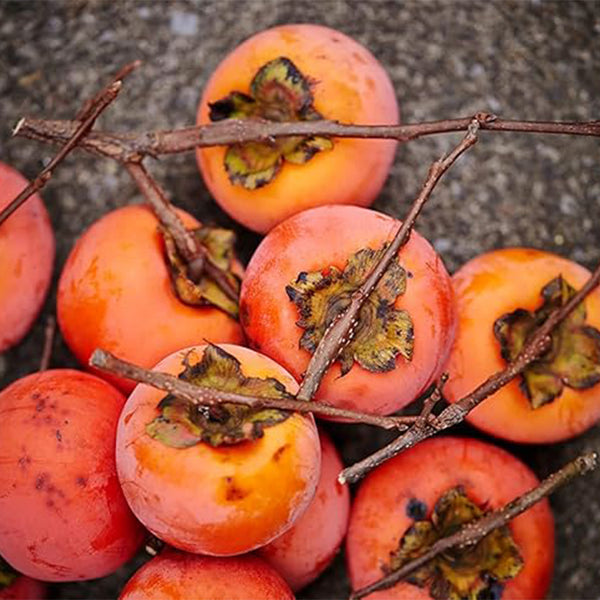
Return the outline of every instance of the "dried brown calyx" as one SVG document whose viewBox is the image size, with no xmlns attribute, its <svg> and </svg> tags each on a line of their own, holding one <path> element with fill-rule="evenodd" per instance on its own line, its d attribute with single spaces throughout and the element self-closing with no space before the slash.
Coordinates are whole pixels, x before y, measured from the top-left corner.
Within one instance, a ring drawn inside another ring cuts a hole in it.
<svg viewBox="0 0 600 600">
<path fill-rule="evenodd" d="M 436 600 L 483 600 L 500 597 L 504 583 L 517 575 L 523 567 L 523 561 L 508 528 L 503 527 L 494 530 L 474 545 L 452 548 L 434 558 L 408 577 L 407 581 L 420 587 L 429 587 L 430 596 Z M 390 564 L 384 570 L 388 572 L 396 570 L 420 555 L 439 539 L 453 534 L 464 524 L 482 516 L 485 512 L 467 496 L 463 488 L 459 486 L 448 491 L 437 500 L 430 520 L 417 520 L 405 533 L 400 541 L 398 549 L 391 553 Z"/>
<path fill-rule="evenodd" d="M 577 389 L 586 389 L 600 382 L 600 330 L 585 324 L 587 312 L 583 301 L 551 333 L 552 342 L 549 350 L 540 358 L 532 362 L 521 374 L 521 386 L 534 409 L 543 406 L 560 396 L 565 386 Z M 543 304 L 533 312 L 522 309 L 518 309 L 499 318 L 494 325 L 494 334 L 500 343 L 502 356 L 508 363 L 515 359 L 532 333 L 546 320 L 551 312 L 567 303 L 576 291 L 562 276 L 558 276 L 543 287 L 541 293 Z"/>
<path fill-rule="evenodd" d="M 204 442 L 216 447 L 261 438 L 265 428 L 281 422 L 289 417 L 289 412 L 270 408 L 259 409 L 239 404 L 222 402 L 217 406 L 204 406 L 169 394 L 159 402 L 157 408 L 161 414 L 146 426 L 147 434 L 168 446 L 179 448 L 185 448 Z M 267 398 L 293 398 L 282 383 L 273 378 L 264 378 L 248 377 L 243 374 L 240 362 L 233 356 L 215 345 L 208 345 L 205 350 L 202 359 L 198 364 L 191 365 L 186 357 L 184 361 L 184 371 L 179 375 L 180 379 L 204 387 L 250 396 L 261 396 Z"/>
<path fill-rule="evenodd" d="M 196 276 L 190 272 L 190 266 L 179 252 L 173 237 L 165 228 L 160 228 L 161 233 L 164 240 L 169 271 L 176 294 L 182 302 L 194 306 L 213 305 L 226 312 L 234 318 L 238 318 L 238 298 L 241 283 L 239 277 L 233 272 L 235 235 L 232 231 L 204 226 L 191 231 L 195 239 L 199 241 L 206 251 L 203 261 L 210 262 L 199 269 L 200 273 Z M 229 294 L 225 288 L 230 289 Z"/>
<path fill-rule="evenodd" d="M 5 560 L 0 557 L 0 591 L 7 587 L 11 585 L 17 579 L 19 575 Z"/>
<path fill-rule="evenodd" d="M 262 66 L 251 81 L 249 95 L 235 90 L 227 96 L 209 105 L 211 122 L 218 121 L 229 118 L 242 119 L 253 118 L 281 122 L 313 121 L 323 119 L 314 107 L 310 81 L 299 70 L 291 60 L 285 57 L 279 57 Z M 224 165 L 230 181 L 247 189 L 253 190 L 268 184 L 275 177 L 285 161 L 294 164 L 304 164 L 320 151 L 333 149 L 333 143 L 329 138 L 321 136 L 294 136 L 269 139 L 264 141 L 230 145 L 226 153 Z"/>
<path fill-rule="evenodd" d="M 411 361 L 414 342 L 414 336 L 412 320 L 408 312 L 394 308 L 395 300 L 406 291 L 406 270 L 394 259 L 371 295 L 367 299 L 360 309 L 356 325 L 348 335 L 346 344 L 341 348 L 337 358 L 341 364 L 342 376 L 352 368 L 354 361 L 371 372 L 386 372 L 395 369 L 398 354 Z M 354 294 L 385 250 L 385 246 L 377 251 L 369 248 L 361 249 L 350 257 L 343 272 L 334 266 L 311 273 L 302 272 L 286 289 L 289 298 L 297 305 L 300 317 L 296 324 L 305 330 L 299 342 L 300 347 L 313 353 L 327 329 L 348 307 Z"/>
</svg>

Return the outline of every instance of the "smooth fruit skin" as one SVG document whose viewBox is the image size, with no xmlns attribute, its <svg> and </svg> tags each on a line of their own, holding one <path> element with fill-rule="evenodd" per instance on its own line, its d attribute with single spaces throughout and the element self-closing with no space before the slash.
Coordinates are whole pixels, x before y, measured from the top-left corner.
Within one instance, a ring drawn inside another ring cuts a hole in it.
<svg viewBox="0 0 600 600">
<path fill-rule="evenodd" d="M 289 58 L 313 83 L 314 108 L 325 118 L 347 123 L 375 125 L 398 123 L 398 106 L 391 82 L 381 65 L 367 49 L 342 33 L 319 25 L 291 24 L 273 28 L 254 35 L 239 46 L 222 61 L 207 83 L 198 109 L 197 124 L 209 123 L 209 103 L 219 100 L 235 90 L 247 93 L 253 76 L 265 63 L 282 56 Z M 285 164 L 272 182 L 257 190 L 248 190 L 230 183 L 223 165 L 226 147 L 198 148 L 197 159 L 204 180 L 211 193 L 224 210 L 240 223 L 258 232 L 265 233 L 282 220 L 302 210 L 325 204 L 349 204 L 369 206 L 378 194 L 388 174 L 396 149 L 396 142 L 391 140 L 341 139 L 337 138 L 332 151 L 320 153 L 304 165 Z"/>
<path fill-rule="evenodd" d="M 42 600 L 46 598 L 46 585 L 40 581 L 24 576 L 20 576 L 9 586 L 3 589 L 0 589 L 0 600 Z"/>
<path fill-rule="evenodd" d="M 497 509 L 540 483 L 529 468 L 507 452 L 488 443 L 466 438 L 437 437 L 423 442 L 387 462 L 368 475 L 360 487 L 352 507 L 346 547 L 348 571 L 353 589 L 357 590 L 378 580 L 383 576 L 382 566 L 389 563 L 390 552 L 396 549 L 404 533 L 414 522 L 406 513 L 409 500 L 415 498 L 426 504 L 429 519 L 435 502 L 446 491 L 459 485 L 464 486 L 467 495 L 478 504 L 486 504 L 490 510 Z M 553 518 L 547 500 L 543 500 L 509 523 L 510 532 L 524 560 L 523 570 L 505 585 L 501 600 L 531 600 L 544 598 L 551 580 L 554 556 L 554 535 Z M 371 594 L 366 598 L 385 600 L 430 600 L 429 589 L 402 582 L 390 589 Z"/>
<path fill-rule="evenodd" d="M 295 592 L 304 587 L 314 580 L 327 568 L 334 558 L 346 534 L 350 508 L 349 488 L 336 480 L 344 465 L 332 441 L 324 431 L 319 431 L 322 458 L 321 473 L 315 496 L 306 511 L 289 530 L 258 551 L 260 556 L 276 569 Z"/>
<path fill-rule="evenodd" d="M 119 600 L 256 600 L 294 600 L 294 596 L 285 582 L 270 566 L 256 556 L 246 556 L 222 558 L 192 555 L 166 548 L 161 554 L 147 563 L 131 578 L 122 591 Z"/>
<path fill-rule="evenodd" d="M 121 358 L 149 368 L 166 355 L 180 348 L 204 341 L 242 343 L 243 337 L 239 323 L 215 307 L 192 307 L 181 302 L 174 293 L 165 261 L 162 241 L 157 230 L 158 222 L 148 207 L 134 205 L 115 210 L 103 217 L 88 229 L 76 243 L 66 263 L 60 278 L 57 301 L 58 322 L 65 340 L 80 362 L 86 365 L 94 349 L 101 348 L 112 352 Z M 97 373 L 127 393 L 135 387 L 134 382 Z M 187 227 L 196 227 L 200 224 L 187 213 L 177 211 Z"/>
<path fill-rule="evenodd" d="M 444 390 L 445 397 L 452 403 L 467 394 L 493 374 L 504 369 L 507 365 L 500 353 L 500 346 L 493 333 L 495 319 L 518 308 L 534 310 L 541 305 L 540 291 L 543 286 L 560 274 L 575 288 L 580 289 L 590 276 L 589 271 L 573 262 L 548 252 L 522 248 L 511 248 L 486 253 L 471 260 L 454 274 L 452 281 L 456 297 L 458 316 L 457 334 L 445 369 L 451 376 Z M 492 435 L 520 443 L 550 443 L 577 436 L 600 420 L 600 384 L 585 390 L 576 390 L 565 386 L 561 395 L 552 402 L 534 410 L 520 388 L 519 376 L 484 401 L 466 417 L 471 424 Z M 600 330 L 600 290 L 594 290 L 585 300 L 587 323 Z"/>
<path fill-rule="evenodd" d="M 312 417 L 295 414 L 278 425 L 266 428 L 263 437 L 255 441 L 214 448 L 204 443 L 184 449 L 169 447 L 146 434 L 145 426 L 158 416 L 157 404 L 165 396 L 164 392 L 140 384 L 131 395 L 122 411 L 117 434 L 117 468 L 123 491 L 134 513 L 151 532 L 172 546 L 191 552 L 222 556 L 245 553 L 267 543 L 290 527 L 306 509 L 315 493 L 320 471 L 320 451 L 317 430 Z M 246 348 L 225 344 L 219 346 L 240 360 L 244 375 L 252 377 L 275 377 L 293 394 L 297 389 L 297 383 L 284 369 L 268 358 Z M 186 354 L 192 365 L 201 359 L 205 346 L 199 346 L 171 354 L 157 365 L 154 369 L 177 375 L 183 371 L 183 360 Z"/>
<path fill-rule="evenodd" d="M 376 249 L 393 236 L 400 223 L 392 218 L 372 210 L 348 206 L 327 206 L 303 212 L 287 220 L 271 231 L 261 243 L 248 265 L 240 299 L 240 318 L 250 345 L 280 363 L 299 380 L 306 369 L 311 356 L 309 352 L 298 347 L 303 330 L 295 324 L 299 318 L 298 309 L 288 298 L 285 287 L 296 279 L 300 272 L 321 270 L 332 265 L 343 270 L 350 255 L 364 247 Z M 343 378 L 338 363 L 334 363 L 324 377 L 316 397 L 341 407 L 386 415 L 401 408 L 416 398 L 440 373 L 454 335 L 455 317 L 450 278 L 440 258 L 424 238 L 413 230 L 409 241 L 399 252 L 400 264 L 412 275 L 407 278 L 406 292 L 396 300 L 395 307 L 409 311 L 413 321 L 415 338 L 413 356 L 410 362 L 401 357 L 396 358 L 396 369 L 385 373 L 372 373 L 355 364 Z"/>
<path fill-rule="evenodd" d="M 125 400 L 120 392 L 104 381 L 92 375 L 65 369 L 33 374 L 14 382 L 0 393 L 0 419 L 2 423 L 0 447 L 0 553 L 17 571 L 44 581 L 70 581 L 95 578 L 111 573 L 133 556 L 142 541 L 143 530 L 130 511 L 124 498 L 116 474 L 114 442 L 118 417 Z"/>
<path fill-rule="evenodd" d="M 0 353 L 19 342 L 29 330 L 40 310 L 47 293 L 50 283 L 55 252 L 55 241 L 48 214 L 40 196 L 36 192 L 27 201 L 0 226 L 0 304 L 2 308 L 0 312 Z M 28 181 L 15 170 L 0 161 L 0 211 L 28 185 Z"/>
</svg>

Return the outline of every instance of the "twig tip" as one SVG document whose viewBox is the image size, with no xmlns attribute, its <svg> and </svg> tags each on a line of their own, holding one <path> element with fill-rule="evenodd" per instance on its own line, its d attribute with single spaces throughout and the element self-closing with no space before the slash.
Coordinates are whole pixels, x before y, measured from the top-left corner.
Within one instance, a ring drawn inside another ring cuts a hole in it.
<svg viewBox="0 0 600 600">
<path fill-rule="evenodd" d="M 16 124 L 14 128 L 13 127 L 12 135 L 13 137 L 17 135 L 20 130 L 25 122 L 25 117 L 22 117 Z"/>
</svg>

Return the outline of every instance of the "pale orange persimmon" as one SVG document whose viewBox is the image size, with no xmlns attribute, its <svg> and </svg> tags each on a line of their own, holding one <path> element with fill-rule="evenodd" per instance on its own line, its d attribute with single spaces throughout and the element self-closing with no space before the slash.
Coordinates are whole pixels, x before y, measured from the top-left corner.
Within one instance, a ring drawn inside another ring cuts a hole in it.
<svg viewBox="0 0 600 600">
<path fill-rule="evenodd" d="M 0 352 L 18 343 L 28 331 L 39 312 L 49 287 L 55 250 L 54 237 L 48 214 L 40 196 L 36 193 L 0 226 Z M 15 170 L 0 161 L 0 211 L 28 185 L 27 180 Z"/>
<path fill-rule="evenodd" d="M 244 339 L 239 324 L 224 312 L 212 306 L 197 307 L 184 304 L 175 294 L 166 263 L 164 247 L 158 229 L 158 221 L 146 206 L 132 205 L 110 212 L 91 226 L 76 243 L 64 267 L 59 284 L 57 303 L 58 322 L 65 340 L 78 359 L 85 365 L 94 349 L 101 347 L 141 366 L 151 367 L 164 356 L 180 348 L 205 341 L 239 343 Z M 127 392 L 134 388 L 132 381 L 97 373 Z M 177 211 L 187 227 L 196 227 L 200 224 L 190 215 L 182 211 Z"/>
<path fill-rule="evenodd" d="M 340 32 L 319 25 L 303 24 L 289 24 L 263 31 L 248 39 L 229 54 L 216 69 L 205 88 L 198 110 L 197 124 L 209 124 L 210 105 L 236 91 L 248 94 L 252 79 L 266 63 L 280 57 L 289 58 L 310 84 L 314 107 L 323 118 L 348 123 L 375 125 L 398 123 L 399 114 L 395 93 L 389 78 L 381 65 L 366 48 Z M 388 174 L 396 148 L 396 141 L 388 140 L 335 138 L 333 150 L 319 152 L 304 164 L 285 163 L 272 181 L 253 191 L 231 183 L 224 166 L 226 147 L 214 147 L 197 150 L 197 160 L 207 187 L 224 210 L 241 223 L 258 232 L 266 232 L 282 220 L 302 210 L 325 204 L 349 204 L 369 206 L 378 194 Z"/>
<path fill-rule="evenodd" d="M 170 446 L 148 433 L 147 426 L 160 415 L 157 406 L 166 393 L 141 384 L 132 393 L 123 410 L 117 432 L 117 470 L 124 493 L 135 515 L 152 533 L 172 546 L 189 552 L 221 556 L 241 554 L 266 544 L 289 528 L 306 509 L 314 495 L 319 478 L 321 457 L 317 430 L 312 416 L 295 413 L 275 425 L 265 427 L 262 437 L 229 445 L 214 446 L 202 441 L 185 448 Z M 238 360 L 244 377 L 275 378 L 291 393 L 297 392 L 297 384 L 292 376 L 272 360 L 249 349 L 224 343 L 218 347 Z M 198 346 L 171 354 L 155 366 L 156 370 L 178 375 L 182 373 L 185 362 L 192 365 L 200 363 L 208 346 Z"/>
</svg>

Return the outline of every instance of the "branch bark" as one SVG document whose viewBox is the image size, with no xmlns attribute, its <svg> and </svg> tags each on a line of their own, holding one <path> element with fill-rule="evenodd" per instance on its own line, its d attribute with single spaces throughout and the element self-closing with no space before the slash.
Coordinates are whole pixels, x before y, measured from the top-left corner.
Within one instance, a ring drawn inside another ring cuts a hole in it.
<svg viewBox="0 0 600 600">
<path fill-rule="evenodd" d="M 486 514 L 479 518 L 464 525 L 455 533 L 436 542 L 422 554 L 376 582 L 352 593 L 350 600 L 358 600 L 378 590 L 388 589 L 407 577 L 426 563 L 453 547 L 473 546 L 492 531 L 505 525 L 510 521 L 578 476 L 583 475 L 597 468 L 598 462 L 598 454 L 594 452 L 582 455 L 545 479 L 535 488 L 516 498 L 502 508 Z"/>
</svg>

